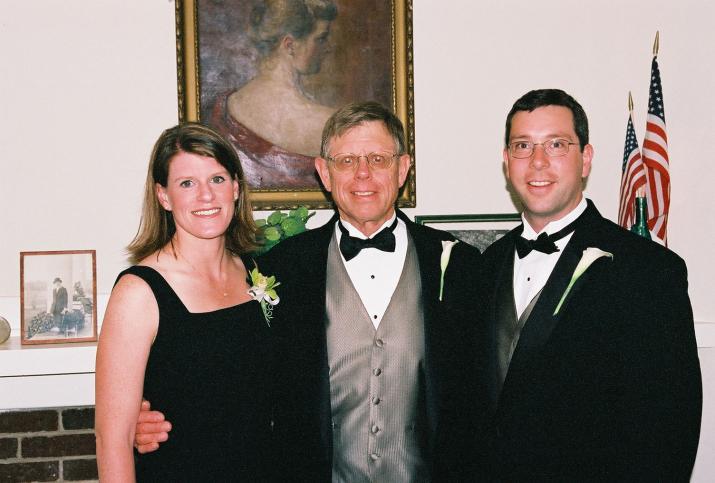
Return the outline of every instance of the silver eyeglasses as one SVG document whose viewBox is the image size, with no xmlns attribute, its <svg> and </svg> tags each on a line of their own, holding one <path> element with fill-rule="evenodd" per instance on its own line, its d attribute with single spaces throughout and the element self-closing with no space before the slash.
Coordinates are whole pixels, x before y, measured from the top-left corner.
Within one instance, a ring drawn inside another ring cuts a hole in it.
<svg viewBox="0 0 715 483">
<path fill-rule="evenodd" d="M 332 162 L 336 170 L 341 171 L 345 171 L 356 170 L 359 164 L 361 158 L 365 158 L 369 167 L 375 169 L 387 169 L 392 165 L 395 158 L 399 155 L 387 152 L 373 152 L 366 155 L 360 155 L 349 153 L 340 153 L 331 157 L 327 157 L 328 161 Z"/>
<path fill-rule="evenodd" d="M 569 145 L 577 145 L 580 143 L 574 143 L 562 138 L 557 138 L 539 143 L 523 140 L 516 141 L 509 143 L 508 150 L 512 157 L 517 158 L 527 158 L 532 156 L 536 145 L 542 145 L 547 154 L 554 157 L 563 156 L 569 152 Z"/>
</svg>

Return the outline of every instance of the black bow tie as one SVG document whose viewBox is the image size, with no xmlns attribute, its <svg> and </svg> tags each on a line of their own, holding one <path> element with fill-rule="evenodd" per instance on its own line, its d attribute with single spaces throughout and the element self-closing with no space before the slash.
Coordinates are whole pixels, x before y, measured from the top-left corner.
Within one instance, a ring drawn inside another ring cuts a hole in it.
<svg viewBox="0 0 715 483">
<path fill-rule="evenodd" d="M 535 240 L 528 240 L 519 235 L 516 239 L 516 249 L 519 259 L 526 257 L 532 250 L 534 250 L 547 254 L 554 253 L 560 251 L 555 242 L 572 233 L 576 229 L 576 224 L 581 217 L 571 223 L 556 233 L 549 235 L 544 232 L 539 235 Z"/>
<path fill-rule="evenodd" d="M 339 222 L 337 223 L 342 234 L 339 247 L 342 254 L 346 261 L 348 261 L 357 256 L 362 249 L 369 248 L 376 248 L 382 251 L 390 252 L 394 252 L 396 244 L 393 230 L 397 225 L 398 219 L 396 218 L 392 225 L 383 229 L 376 235 L 371 238 L 365 239 L 350 236 L 346 228 Z"/>
</svg>

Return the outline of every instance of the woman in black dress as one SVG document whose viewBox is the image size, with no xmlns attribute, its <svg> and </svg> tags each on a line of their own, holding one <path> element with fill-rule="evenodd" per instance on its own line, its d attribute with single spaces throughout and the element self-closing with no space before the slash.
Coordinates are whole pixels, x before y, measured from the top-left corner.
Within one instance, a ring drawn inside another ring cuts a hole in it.
<svg viewBox="0 0 715 483">
<path fill-rule="evenodd" d="M 254 249 L 255 227 L 239 161 L 232 147 L 214 131 L 197 123 L 186 123 L 165 131 L 154 146 L 147 178 L 142 219 L 138 233 L 127 249 L 134 265 L 119 275 L 107 307 L 97 353 L 96 380 L 96 425 L 99 474 L 101 481 L 264 481 L 269 479 L 271 444 L 271 352 L 268 322 L 261 307 L 278 301 L 275 292 L 251 291 L 247 279 L 254 262 L 245 255 Z M 142 397 L 152 401 L 173 424 L 171 437 L 158 452 L 136 456 L 136 466 L 133 451 L 134 431 Z"/>
</svg>

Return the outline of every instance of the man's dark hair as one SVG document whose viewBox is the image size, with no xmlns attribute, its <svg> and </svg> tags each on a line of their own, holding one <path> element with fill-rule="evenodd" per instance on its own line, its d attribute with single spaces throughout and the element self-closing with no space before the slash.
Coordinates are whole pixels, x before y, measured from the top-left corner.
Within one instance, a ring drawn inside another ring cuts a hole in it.
<svg viewBox="0 0 715 483">
<path fill-rule="evenodd" d="M 578 138 L 581 153 L 589 141 L 588 119 L 582 106 L 570 95 L 564 91 L 559 89 L 541 89 L 530 91 L 517 100 L 512 107 L 506 118 L 505 135 L 504 141 L 506 147 L 509 143 L 512 119 L 517 112 L 524 111 L 531 112 L 539 107 L 552 106 L 560 106 L 568 108 L 572 113 L 575 132 Z"/>
</svg>

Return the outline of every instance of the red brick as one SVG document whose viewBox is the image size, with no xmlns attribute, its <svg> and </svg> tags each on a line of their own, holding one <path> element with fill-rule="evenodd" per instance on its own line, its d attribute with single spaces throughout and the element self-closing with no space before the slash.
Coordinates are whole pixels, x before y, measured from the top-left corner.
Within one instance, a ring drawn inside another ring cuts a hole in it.
<svg viewBox="0 0 715 483">
<path fill-rule="evenodd" d="M 95 413 L 93 407 L 88 407 L 86 408 L 79 408 L 67 409 L 62 411 L 62 422 L 63 428 L 67 430 L 84 429 L 94 429 L 94 421 Z"/>
<path fill-rule="evenodd" d="M 92 433 L 80 434 L 64 435 L 45 437 L 27 437 L 21 439 L 21 454 L 23 458 L 42 457 L 69 456 L 74 456 L 95 455 L 95 435 Z"/>
<path fill-rule="evenodd" d="M 32 482 L 56 481 L 59 476 L 59 461 L 49 461 L 47 462 L 19 463 L 4 464 L 0 463 L 0 482 L 21 482 L 34 481 Z"/>
<path fill-rule="evenodd" d="M 96 459 L 78 459 L 74 460 L 63 460 L 63 478 L 68 481 L 91 480 L 98 480 L 98 473 Z"/>
<path fill-rule="evenodd" d="M 17 457 L 18 447 L 18 440 L 15 438 L 2 438 L 0 441 L 0 459 L 15 458 Z"/>
<path fill-rule="evenodd" d="M 0 413 L 0 433 L 15 433 L 45 431 L 56 431 L 58 428 L 58 415 L 57 411 L 51 410 L 40 410 L 38 411 L 16 411 Z"/>
</svg>

